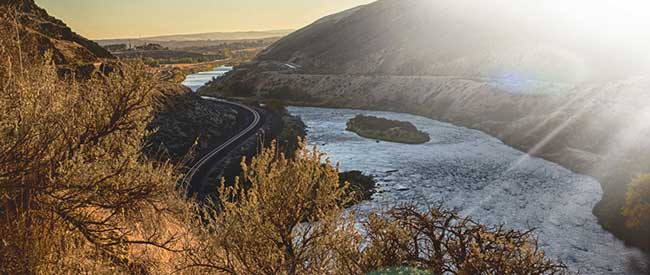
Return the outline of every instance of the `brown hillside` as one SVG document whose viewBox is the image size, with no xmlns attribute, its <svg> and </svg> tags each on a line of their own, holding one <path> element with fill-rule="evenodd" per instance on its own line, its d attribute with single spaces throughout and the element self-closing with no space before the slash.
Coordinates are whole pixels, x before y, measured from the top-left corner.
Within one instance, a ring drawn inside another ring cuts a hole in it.
<svg viewBox="0 0 650 275">
<path fill-rule="evenodd" d="M 0 29 L 4 32 L 17 32 L 20 37 L 22 50 L 25 52 L 37 52 L 43 54 L 48 51 L 52 51 L 54 62 L 59 65 L 63 65 L 98 62 L 99 59 L 114 58 L 111 54 L 96 43 L 81 36 L 74 32 L 63 22 L 51 16 L 43 9 L 36 5 L 33 0 L 0 0 Z"/>
</svg>

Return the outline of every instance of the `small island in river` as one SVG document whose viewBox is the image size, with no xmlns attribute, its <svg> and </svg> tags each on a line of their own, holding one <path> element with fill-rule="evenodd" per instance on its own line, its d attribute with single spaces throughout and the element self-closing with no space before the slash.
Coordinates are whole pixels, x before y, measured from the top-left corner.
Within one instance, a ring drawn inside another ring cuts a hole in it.
<svg viewBox="0 0 650 275">
<path fill-rule="evenodd" d="M 347 122 L 347 131 L 354 132 L 363 137 L 392 142 L 411 144 L 420 144 L 428 142 L 430 140 L 430 136 L 426 133 L 417 129 L 412 123 L 370 116 L 358 115 Z"/>
</svg>

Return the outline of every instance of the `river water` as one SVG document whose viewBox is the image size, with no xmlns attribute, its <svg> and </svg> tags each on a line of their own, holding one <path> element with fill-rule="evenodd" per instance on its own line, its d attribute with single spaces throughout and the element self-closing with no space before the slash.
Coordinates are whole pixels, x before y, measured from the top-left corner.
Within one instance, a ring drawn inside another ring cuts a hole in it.
<svg viewBox="0 0 650 275">
<path fill-rule="evenodd" d="M 203 86 L 208 82 L 212 80 L 220 77 L 224 75 L 233 69 L 233 67 L 227 66 L 222 66 L 214 68 L 212 71 L 201 72 L 189 75 L 186 78 L 181 84 L 188 87 L 195 93 L 199 88 Z"/>
<path fill-rule="evenodd" d="M 372 201 L 362 203 L 357 208 L 361 216 L 369 210 L 380 209 L 403 202 L 415 203 L 422 206 L 442 204 L 446 208 L 455 209 L 484 223 L 493 225 L 503 223 L 509 227 L 519 229 L 536 228 L 541 248 L 552 258 L 560 259 L 574 271 L 579 271 L 583 274 L 633 274 L 633 266 L 644 263 L 644 254 L 636 249 L 627 247 L 599 225 L 591 210 L 602 195 L 601 185 L 591 177 L 574 173 L 556 164 L 540 159 L 531 157 L 482 132 L 407 114 L 356 110 L 301 107 L 289 107 L 290 112 L 301 117 L 308 127 L 308 139 L 328 155 L 333 162 L 339 162 L 342 170 L 360 170 L 377 178 L 380 193 L 375 194 Z M 419 145 L 410 145 L 376 141 L 345 131 L 347 120 L 358 114 L 371 115 L 411 122 L 431 135 L 431 142 Z"/>
</svg>

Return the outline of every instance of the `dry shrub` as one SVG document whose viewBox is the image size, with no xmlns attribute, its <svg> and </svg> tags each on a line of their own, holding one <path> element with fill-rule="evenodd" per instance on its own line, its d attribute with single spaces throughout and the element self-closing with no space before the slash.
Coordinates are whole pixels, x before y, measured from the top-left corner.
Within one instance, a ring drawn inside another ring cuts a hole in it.
<svg viewBox="0 0 650 275">
<path fill-rule="evenodd" d="M 0 34 L 0 274 L 65 274 L 138 272 L 147 270 L 141 264 L 133 260 L 129 252 L 142 245 L 171 250 L 180 233 L 156 226 L 157 222 L 173 215 L 178 200 L 173 184 L 178 177 L 172 164 L 152 161 L 141 154 L 142 142 L 147 133 L 145 129 L 152 112 L 153 99 L 159 94 L 156 74 L 141 63 L 124 64 L 119 70 L 107 76 L 98 74 L 86 81 L 60 78 L 49 56 L 33 56 L 22 52 L 19 39 L 9 28 Z"/>
<path fill-rule="evenodd" d="M 509 230 L 501 226 L 489 228 L 474 221 L 470 218 L 459 217 L 457 213 L 439 208 L 433 208 L 423 212 L 412 205 L 393 208 L 383 213 L 371 215 L 364 225 L 366 233 L 367 246 L 360 254 L 360 270 L 367 271 L 397 266 L 417 268 L 435 274 L 566 274 L 566 266 L 547 259 L 543 251 L 539 250 L 535 239 L 530 236 L 532 230 L 527 231 Z"/>
<path fill-rule="evenodd" d="M 345 190 L 346 186 L 340 186 L 338 179 L 338 169 L 332 167 L 327 160 L 323 166 L 323 154 L 316 149 L 308 150 L 302 142 L 293 159 L 289 159 L 276 148 L 275 144 L 270 148 L 262 150 L 248 165 L 243 161 L 243 178 L 230 187 L 225 187 L 224 183 L 218 192 L 222 202 L 212 208 L 217 211 L 204 211 L 203 220 L 206 226 L 195 226 L 204 230 L 196 235 L 204 236 L 200 246 L 188 252 L 189 268 L 207 273 L 218 271 L 229 274 L 327 274 L 335 271 L 339 262 L 337 258 L 339 249 L 356 243 L 353 225 L 350 220 L 341 218 L 341 207 L 348 199 Z"/>
</svg>

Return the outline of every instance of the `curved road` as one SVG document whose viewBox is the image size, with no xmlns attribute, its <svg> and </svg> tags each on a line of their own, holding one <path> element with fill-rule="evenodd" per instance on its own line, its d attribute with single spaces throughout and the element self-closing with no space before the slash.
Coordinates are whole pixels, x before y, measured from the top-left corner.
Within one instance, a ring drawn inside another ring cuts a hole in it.
<svg viewBox="0 0 650 275">
<path fill-rule="evenodd" d="M 253 134 L 261 127 L 262 119 L 258 111 L 246 105 L 210 97 L 201 97 L 205 100 L 209 100 L 225 104 L 231 105 L 237 108 L 250 112 L 253 116 L 252 122 L 243 130 L 204 156 L 192 166 L 182 181 L 189 187 L 188 194 L 192 195 L 197 194 L 202 197 L 207 178 L 207 177 L 215 166 L 221 162 L 224 157 Z"/>
</svg>

